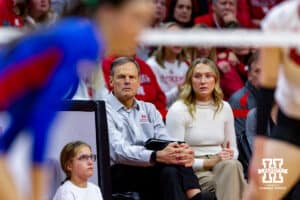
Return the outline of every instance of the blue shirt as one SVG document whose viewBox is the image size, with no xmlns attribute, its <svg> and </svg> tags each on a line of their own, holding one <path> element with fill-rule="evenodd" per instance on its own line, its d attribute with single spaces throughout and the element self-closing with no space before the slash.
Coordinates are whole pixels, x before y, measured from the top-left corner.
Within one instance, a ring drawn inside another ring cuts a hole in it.
<svg viewBox="0 0 300 200">
<path fill-rule="evenodd" d="M 152 103 L 135 100 L 132 108 L 128 109 L 111 93 L 106 97 L 106 104 L 108 127 L 110 146 L 110 151 L 111 165 L 118 164 L 123 164 L 137 166 L 151 166 L 150 159 L 152 151 L 145 148 L 144 145 L 145 141 L 151 138 L 155 138 L 169 140 L 173 140 L 168 134 L 160 114 Z"/>
</svg>

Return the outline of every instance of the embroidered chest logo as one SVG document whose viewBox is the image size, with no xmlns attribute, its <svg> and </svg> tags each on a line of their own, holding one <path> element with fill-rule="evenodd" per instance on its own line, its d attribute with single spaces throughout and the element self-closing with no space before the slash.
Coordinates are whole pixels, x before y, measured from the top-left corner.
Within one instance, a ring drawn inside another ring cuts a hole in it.
<svg viewBox="0 0 300 200">
<path fill-rule="evenodd" d="M 147 115 L 143 113 L 140 115 L 140 122 L 143 123 L 144 123 L 149 121 Z"/>
</svg>

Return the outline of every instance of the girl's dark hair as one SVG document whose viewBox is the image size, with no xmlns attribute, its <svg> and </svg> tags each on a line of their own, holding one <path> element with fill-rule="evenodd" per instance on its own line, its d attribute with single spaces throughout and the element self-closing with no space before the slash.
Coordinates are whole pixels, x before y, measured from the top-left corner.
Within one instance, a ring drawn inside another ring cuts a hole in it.
<svg viewBox="0 0 300 200">
<path fill-rule="evenodd" d="M 177 23 L 184 28 L 192 27 L 194 25 L 195 11 L 195 4 L 194 0 L 190 0 L 192 4 L 192 12 L 190 21 L 188 23 L 184 23 L 180 22 L 174 18 L 174 13 L 176 5 L 178 1 L 179 0 L 171 0 L 169 9 L 168 16 L 166 18 L 165 22 L 175 22 Z"/>
</svg>

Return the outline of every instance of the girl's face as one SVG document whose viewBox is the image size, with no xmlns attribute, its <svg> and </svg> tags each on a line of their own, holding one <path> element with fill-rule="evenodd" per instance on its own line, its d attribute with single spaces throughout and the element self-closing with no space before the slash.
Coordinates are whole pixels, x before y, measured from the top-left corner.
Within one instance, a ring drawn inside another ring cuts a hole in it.
<svg viewBox="0 0 300 200">
<path fill-rule="evenodd" d="M 179 55 L 181 53 L 182 49 L 180 46 L 166 46 L 166 48 L 174 54 Z M 168 30 L 175 31 L 181 30 L 179 29 L 181 28 L 176 25 L 169 27 Z"/>
<path fill-rule="evenodd" d="M 194 69 L 192 76 L 192 88 L 196 95 L 196 99 L 200 101 L 207 101 L 212 99 L 213 97 L 213 91 L 215 86 L 216 80 L 216 75 L 213 71 L 210 66 L 206 64 L 200 63 L 199 65 L 198 63 Z"/>
<path fill-rule="evenodd" d="M 165 19 L 166 15 L 166 0 L 153 0 L 155 6 L 155 10 L 154 15 L 155 21 L 161 22 Z"/>
<path fill-rule="evenodd" d="M 174 13 L 174 17 L 178 22 L 182 23 L 186 23 L 190 22 L 192 15 L 192 1 L 190 0 L 177 0 L 177 2 L 175 6 Z"/>
<path fill-rule="evenodd" d="M 50 5 L 49 0 L 31 0 L 31 10 L 36 12 L 43 13 L 47 13 L 50 9 Z"/>
<path fill-rule="evenodd" d="M 78 180 L 87 181 L 87 179 L 93 175 L 94 163 L 94 159 L 95 155 L 93 155 L 89 147 L 85 146 L 81 146 L 79 150 L 75 156 L 70 162 L 68 166 L 68 169 L 71 173 L 71 180 Z"/>
</svg>

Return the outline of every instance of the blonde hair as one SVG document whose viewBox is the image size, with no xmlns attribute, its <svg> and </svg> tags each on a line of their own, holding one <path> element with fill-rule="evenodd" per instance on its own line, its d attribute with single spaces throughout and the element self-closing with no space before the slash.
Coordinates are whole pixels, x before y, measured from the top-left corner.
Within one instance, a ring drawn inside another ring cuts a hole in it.
<svg viewBox="0 0 300 200">
<path fill-rule="evenodd" d="M 165 60 L 165 46 L 159 46 L 157 50 L 155 52 L 154 50 L 153 56 L 154 56 L 156 61 L 159 65 L 160 67 L 165 68 L 164 62 Z M 180 63 L 186 61 L 187 59 L 187 54 L 185 49 L 182 49 L 181 53 L 179 54 L 177 58 L 179 61 L 178 65 L 180 65 Z M 169 22 L 163 25 L 162 24 L 163 29 L 168 29 L 175 26 L 180 27 L 176 22 Z"/>
<path fill-rule="evenodd" d="M 76 155 L 82 147 L 87 147 L 91 150 L 91 146 L 81 141 L 75 141 L 69 143 L 64 146 L 60 154 L 60 162 L 62 169 L 66 175 L 66 180 L 68 180 L 71 178 L 71 174 L 69 170 L 68 169 L 68 165 Z"/>
<path fill-rule="evenodd" d="M 188 111 L 193 118 L 196 110 L 195 106 L 196 104 L 196 95 L 193 89 L 192 84 L 192 78 L 194 71 L 195 67 L 199 65 L 199 64 L 203 64 L 208 65 L 213 72 L 215 76 L 215 87 L 214 87 L 212 95 L 214 103 L 215 104 L 217 109 L 216 110 L 214 115 L 222 109 L 223 105 L 223 93 L 220 87 L 220 77 L 219 72 L 214 62 L 211 60 L 207 58 L 200 58 L 193 61 L 186 74 L 185 81 L 183 88 L 180 94 L 180 98 L 188 108 Z"/>
</svg>

